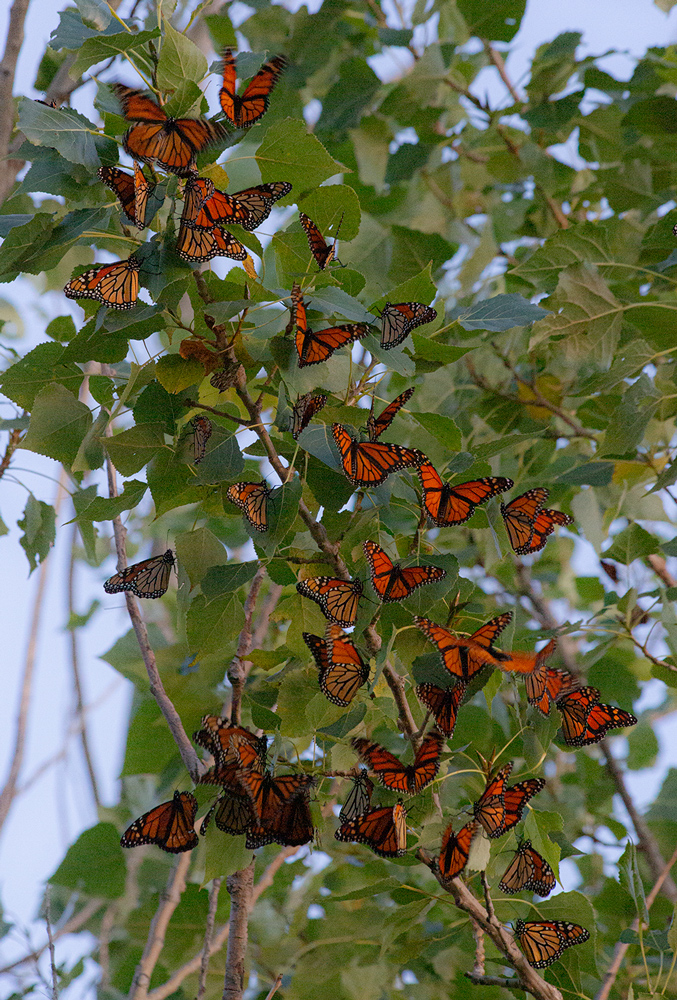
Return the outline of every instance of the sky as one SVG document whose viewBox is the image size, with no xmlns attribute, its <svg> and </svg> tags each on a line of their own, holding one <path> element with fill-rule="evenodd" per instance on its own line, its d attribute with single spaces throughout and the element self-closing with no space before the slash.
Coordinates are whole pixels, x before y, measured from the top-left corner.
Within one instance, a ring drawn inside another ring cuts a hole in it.
<svg viewBox="0 0 677 1000">
<path fill-rule="evenodd" d="M 67 756 L 46 770 L 15 805 L 0 842 L 0 897 L 7 916 L 24 924 L 38 944 L 45 938 L 40 924 L 31 925 L 45 880 L 58 865 L 69 842 L 97 820 L 77 743 L 71 741 Z M 677 40 L 677 6 L 668 17 L 649 0 L 529 0 L 524 20 L 506 63 L 512 80 L 522 81 L 535 47 L 563 31 L 578 30 L 584 34 L 580 54 L 599 54 L 615 48 L 622 54 L 606 57 L 603 66 L 624 79 L 632 73 L 633 59 L 652 45 L 664 45 Z M 0 605 L 3 609 L 4 683 L 0 711 L 0 784 L 4 781 L 14 734 L 19 686 L 38 574 L 28 577 L 26 557 L 18 544 L 17 518 L 21 518 L 28 488 L 47 503 L 54 500 L 58 467 L 54 462 L 21 450 L 16 454 L 10 475 L 0 482 L 0 514 L 11 531 L 0 539 Z M 98 657 L 129 627 L 122 599 L 105 597 L 99 584 L 114 568 L 111 559 L 101 571 L 78 570 L 76 609 L 82 613 L 95 595 L 104 605 L 88 628 L 79 632 L 81 664 L 86 701 L 94 706 L 88 714 L 89 731 L 104 804 L 115 802 L 131 688 Z M 49 558 L 49 585 L 39 637 L 26 760 L 22 775 L 23 781 L 59 752 L 64 742 L 66 721 L 70 716 L 72 692 L 66 622 L 65 585 L 71 528 L 59 530 L 57 545 Z M 34 294 L 35 285 L 20 280 L 0 289 L 0 317 L 5 316 L 8 304 L 18 310 L 25 334 L 14 346 L 21 352 L 41 341 L 48 320 L 67 311 L 77 318 L 82 312 L 59 293 Z M 39 96 L 31 86 L 50 33 L 58 22 L 58 5 L 52 0 L 31 0 L 26 25 L 26 38 L 19 60 L 15 93 Z M 632 773 L 628 784 L 640 803 L 649 803 L 668 765 L 677 766 L 677 743 L 669 719 L 656 726 L 661 745 L 660 765 L 651 772 Z M 486 70 L 474 86 L 478 95 L 486 91 L 494 102 L 504 98 L 504 86 L 492 70 Z M 0 4 L 0 37 L 4 38 L 9 4 Z M 69 505 L 65 502 L 58 524 L 70 519 Z M 0 417 L 15 411 L 0 399 Z"/>
</svg>

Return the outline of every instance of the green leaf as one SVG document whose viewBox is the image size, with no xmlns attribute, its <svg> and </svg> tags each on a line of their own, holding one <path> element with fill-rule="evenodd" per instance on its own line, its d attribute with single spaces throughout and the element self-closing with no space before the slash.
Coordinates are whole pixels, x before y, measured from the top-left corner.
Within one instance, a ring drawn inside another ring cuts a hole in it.
<svg viewBox="0 0 677 1000">
<path fill-rule="evenodd" d="M 70 108 L 52 108 L 23 97 L 19 102 L 19 127 L 30 141 L 38 146 L 46 146 L 54 148 L 64 157 L 71 162 L 81 164 L 95 172 L 101 164 L 94 137 L 99 131 L 87 118 Z"/>
<path fill-rule="evenodd" d="M 219 425 L 214 424 L 206 455 L 196 468 L 196 478 L 199 483 L 206 484 L 231 482 L 241 475 L 244 468 L 244 458 L 240 450 L 237 437 L 225 428 Z"/>
<path fill-rule="evenodd" d="M 656 135 L 677 134 L 677 107 L 674 100 L 666 95 L 661 95 L 635 102 L 626 114 L 622 121 L 622 126 L 631 126 L 642 134 Z"/>
<path fill-rule="evenodd" d="M 106 899 L 116 899 L 122 896 L 125 890 L 126 867 L 120 844 L 119 833 L 111 823 L 99 823 L 82 833 L 68 850 L 64 859 L 50 878 L 48 882 L 83 894 L 90 897 L 102 897 Z"/>
<path fill-rule="evenodd" d="M 316 125 L 318 133 L 340 131 L 357 126 L 380 86 L 379 78 L 363 58 L 355 56 L 342 61 L 340 65 L 339 76 L 322 100 L 322 113 Z"/>
<path fill-rule="evenodd" d="M 191 81 L 197 84 L 201 82 L 208 72 L 208 66 L 207 59 L 199 48 L 185 35 L 175 30 L 166 20 L 164 26 L 164 36 L 157 69 L 157 84 L 162 89 L 172 91 L 176 89 L 185 81 Z"/>
<path fill-rule="evenodd" d="M 24 409 L 31 410 L 37 394 L 49 384 L 55 381 L 67 387 L 75 397 L 82 382 L 82 371 L 74 364 L 62 364 L 61 360 L 64 350 L 60 344 L 52 343 L 40 344 L 4 372 L 0 381 L 0 386 L 5 395 Z"/>
<path fill-rule="evenodd" d="M 186 633 L 190 649 L 197 658 L 218 652 L 223 657 L 234 654 L 239 633 L 244 624 L 244 612 L 242 602 L 232 594 L 225 594 L 212 600 L 208 600 L 200 594 L 192 602 L 186 618 Z"/>
<path fill-rule="evenodd" d="M 473 349 L 469 347 L 459 347 L 438 342 L 416 333 L 411 333 L 416 356 L 440 365 L 447 365 L 453 363 Z"/>
<path fill-rule="evenodd" d="M 467 24 L 470 33 L 484 39 L 507 42 L 511 41 L 519 29 L 526 6 L 526 0 L 494 0 L 488 5 L 481 0 L 457 0 L 457 5 Z"/>
<path fill-rule="evenodd" d="M 69 465 L 73 462 L 84 437 L 92 421 L 90 410 L 86 405 L 78 401 L 68 390 L 58 383 L 53 383 L 40 390 L 35 399 L 28 431 L 21 441 L 20 447 L 48 456 Z"/>
<path fill-rule="evenodd" d="M 558 477 L 557 482 L 575 485 L 607 486 L 612 480 L 614 468 L 614 463 L 610 462 L 589 462 L 581 466 L 576 467 Z"/>
<path fill-rule="evenodd" d="M 79 48 L 76 58 L 69 72 L 72 78 L 76 79 L 81 75 L 92 65 L 114 57 L 146 46 L 149 40 L 160 37 L 160 29 L 136 32 L 121 32 L 111 35 L 102 35 L 92 38 L 86 39 Z"/>
<path fill-rule="evenodd" d="M 119 433 L 110 438 L 105 438 L 105 447 L 114 465 L 123 476 L 129 476 L 138 472 L 157 454 L 158 450 L 164 446 L 164 432 L 162 424 L 154 423 L 148 423 L 135 426 Z"/>
<path fill-rule="evenodd" d="M 130 480 L 124 484 L 123 492 L 117 497 L 108 498 L 102 497 L 95 497 L 85 508 L 81 510 L 73 520 L 101 521 L 113 519 L 125 511 L 134 509 L 139 504 L 147 489 L 147 484 L 138 480 Z"/>
<path fill-rule="evenodd" d="M 234 592 L 253 578 L 259 566 L 258 560 L 250 562 L 211 566 L 201 580 L 201 589 L 208 601 L 217 597 Z"/>
<path fill-rule="evenodd" d="M 177 557 L 182 569 L 188 576 L 192 588 L 199 585 L 209 569 L 218 567 L 227 563 L 228 559 L 228 554 L 223 544 L 208 528 L 203 527 L 195 530 L 177 534 L 175 538 L 175 546 Z"/>
<path fill-rule="evenodd" d="M 585 262 L 590 262 L 599 266 L 612 263 L 613 257 L 608 245 L 606 230 L 602 224 L 585 223 L 566 230 L 560 229 L 529 257 L 510 272 L 533 284 L 540 290 L 555 291 L 560 274 L 565 268 Z"/>
<path fill-rule="evenodd" d="M 632 523 L 617 535 L 614 538 L 612 546 L 603 553 L 604 557 L 619 562 L 624 565 L 628 565 L 636 559 L 660 552 L 660 545 L 658 539 L 636 523 Z"/>
<path fill-rule="evenodd" d="M 256 159 L 263 182 L 269 182 L 282 180 L 292 183 L 297 198 L 302 193 L 320 185 L 323 181 L 337 173 L 347 172 L 347 167 L 332 158 L 319 140 L 307 131 L 305 122 L 289 118 L 270 127 L 256 153 Z"/>
<path fill-rule="evenodd" d="M 53 507 L 37 499 L 30 493 L 25 507 L 23 520 L 17 520 L 17 526 L 23 530 L 25 534 L 18 540 L 26 553 L 29 563 L 31 572 L 37 567 L 36 556 L 39 563 L 44 561 L 55 541 L 56 533 L 55 522 L 56 514 Z"/>
<path fill-rule="evenodd" d="M 459 324 L 466 330 L 488 330 L 494 332 L 503 332 L 514 327 L 531 325 L 538 320 L 543 319 L 549 313 L 540 306 L 531 303 L 517 293 L 497 295 L 479 303 L 458 317 Z"/>
<path fill-rule="evenodd" d="M 416 421 L 430 433 L 449 450 L 460 451 L 462 442 L 461 432 L 452 418 L 436 413 L 420 413 L 412 411 L 412 415 Z"/>
<path fill-rule="evenodd" d="M 157 379 L 168 392 L 175 394 L 201 381 L 204 376 L 203 366 L 195 359 L 185 359 L 177 354 L 161 356 L 156 363 L 156 369 Z"/>
<path fill-rule="evenodd" d="M 650 723 L 641 720 L 628 734 L 628 754 L 625 765 L 632 771 L 654 766 L 659 750 L 658 740 Z"/>
<path fill-rule="evenodd" d="M 251 861 L 253 856 L 252 850 L 245 847 L 246 835 L 232 836 L 219 831 L 212 819 L 206 834 L 206 855 L 203 886 L 215 878 L 225 878 L 247 867 Z"/>
</svg>

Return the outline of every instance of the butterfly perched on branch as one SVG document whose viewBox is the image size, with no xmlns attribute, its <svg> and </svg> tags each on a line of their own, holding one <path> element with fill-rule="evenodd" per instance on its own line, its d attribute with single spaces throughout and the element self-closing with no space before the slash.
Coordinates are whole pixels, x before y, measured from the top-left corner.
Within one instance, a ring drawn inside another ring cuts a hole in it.
<svg viewBox="0 0 677 1000">
<path fill-rule="evenodd" d="M 323 394 L 318 394 L 306 393 L 298 398 L 292 409 L 292 414 L 291 433 L 296 441 L 301 433 L 308 425 L 316 414 L 324 407 L 327 401 L 327 396 Z"/>
<path fill-rule="evenodd" d="M 331 263 L 340 263 L 336 255 L 338 244 L 338 235 L 343 218 L 343 214 L 339 221 L 332 246 L 327 244 L 318 227 L 305 213 L 299 212 L 299 218 L 306 235 L 313 258 L 321 271 L 325 270 Z"/>
<path fill-rule="evenodd" d="M 119 201 L 123 211 L 127 218 L 140 229 L 144 229 L 147 204 L 150 192 L 155 187 L 148 182 L 139 164 L 134 160 L 134 172 L 133 176 L 116 167 L 104 166 L 99 168 L 97 172 L 98 177 L 114 192 Z"/>
<path fill-rule="evenodd" d="M 172 550 L 168 549 L 163 554 L 151 557 L 136 563 L 121 570 L 104 582 L 103 586 L 106 593 L 111 594 L 128 591 L 140 598 L 154 599 L 163 596 L 168 588 L 171 571 L 174 565 L 174 556 Z"/>
<path fill-rule="evenodd" d="M 586 942 L 590 936 L 587 929 L 565 920 L 525 921 L 519 918 L 514 925 L 514 934 L 531 967 L 538 969 L 546 968 L 560 958 L 565 949 Z"/>
<path fill-rule="evenodd" d="M 268 529 L 268 501 L 271 491 L 266 481 L 253 483 L 249 482 L 242 482 L 231 485 L 226 492 L 227 499 L 242 509 L 249 523 L 258 531 L 263 532 Z"/>
<path fill-rule="evenodd" d="M 513 894 L 525 890 L 532 891 L 543 897 L 548 896 L 556 886 L 556 880 L 552 869 L 545 859 L 533 848 L 529 839 L 520 843 L 513 858 L 499 883 L 499 888 L 507 894 Z"/>
<path fill-rule="evenodd" d="M 474 819 L 460 829 L 458 833 L 454 833 L 453 824 L 449 824 L 442 838 L 440 854 L 435 862 L 436 868 L 443 880 L 447 882 L 458 876 L 464 869 L 468 861 L 472 839 L 476 832 L 478 825 Z"/>
<path fill-rule="evenodd" d="M 530 554 L 540 551 L 545 545 L 548 537 L 554 530 L 556 525 L 565 526 L 573 523 L 573 517 L 560 511 L 543 508 L 550 491 L 544 487 L 538 487 L 527 491 L 507 504 L 501 504 L 501 513 L 503 517 L 511 546 L 517 554 Z"/>
<path fill-rule="evenodd" d="M 334 835 L 338 841 L 364 843 L 379 856 L 387 858 L 404 856 L 406 849 L 406 810 L 399 801 L 395 806 L 387 806 L 373 809 L 341 825 Z"/>
<path fill-rule="evenodd" d="M 192 793 L 176 791 L 172 800 L 158 805 L 133 822 L 125 831 L 120 839 L 121 847 L 130 848 L 147 844 L 154 844 L 169 853 L 180 853 L 191 850 L 198 845 L 198 838 L 193 827 L 198 804 Z"/>
<path fill-rule="evenodd" d="M 530 799 L 545 787 L 545 779 L 527 779 L 507 788 L 507 780 L 512 770 L 513 763 L 508 761 L 493 778 L 487 779 L 485 790 L 473 806 L 474 816 L 482 825 L 489 838 L 496 838 L 511 829 L 521 820 L 524 807 Z"/>
</svg>

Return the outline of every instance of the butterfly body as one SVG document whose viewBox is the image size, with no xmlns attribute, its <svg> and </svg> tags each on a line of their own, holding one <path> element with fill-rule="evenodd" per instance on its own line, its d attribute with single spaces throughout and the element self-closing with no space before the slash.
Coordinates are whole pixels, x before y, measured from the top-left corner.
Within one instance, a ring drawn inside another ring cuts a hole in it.
<svg viewBox="0 0 677 1000">
<path fill-rule="evenodd" d="M 323 394 L 316 394 L 308 393 L 298 398 L 292 409 L 292 415 L 291 434 L 297 441 L 301 433 L 308 425 L 316 414 L 324 407 L 327 401 L 327 396 Z"/>
<path fill-rule="evenodd" d="M 164 554 L 144 560 L 123 569 L 107 580 L 103 584 L 105 592 L 110 594 L 128 591 L 140 598 L 156 599 L 164 595 L 168 587 L 171 571 L 174 565 L 174 556 L 172 550 L 168 549 Z"/>
<path fill-rule="evenodd" d="M 363 548 L 370 566 L 372 584 L 383 603 L 390 603 L 406 599 L 418 588 L 427 584 L 434 583 L 446 577 L 445 569 L 432 566 L 416 566 L 404 569 L 393 563 L 382 548 L 373 541 L 368 540 L 363 543 Z"/>
<path fill-rule="evenodd" d="M 306 235 L 312 255 L 320 270 L 324 270 L 333 262 L 340 263 L 336 255 L 336 251 L 338 243 L 338 233 L 341 224 L 342 218 L 339 222 L 333 244 L 329 246 L 323 237 L 317 225 L 304 213 L 300 211 L 299 218 Z"/>
<path fill-rule="evenodd" d="M 143 815 L 128 827 L 122 836 L 120 842 L 122 847 L 129 848 L 149 844 L 155 844 L 165 851 L 171 853 L 180 853 L 191 850 L 198 844 L 198 838 L 193 828 L 198 805 L 196 798 L 191 793 L 176 791 L 172 800 L 161 804 Z"/>
<path fill-rule="evenodd" d="M 446 738 L 451 738 L 455 728 L 459 708 L 467 689 L 467 685 L 459 681 L 454 686 L 444 689 L 430 683 L 422 683 L 417 686 L 416 692 L 419 699 L 434 716 L 436 725 Z"/>
<path fill-rule="evenodd" d="M 392 754 L 379 744 L 364 738 L 355 738 L 351 741 L 353 748 L 385 787 L 406 795 L 415 795 L 433 781 L 439 769 L 441 752 L 444 740 L 441 732 L 433 730 L 425 736 L 415 755 L 414 762 L 410 765 L 404 765 Z"/>
<path fill-rule="evenodd" d="M 478 507 L 493 497 L 512 488 L 514 484 L 511 479 L 502 477 L 488 477 L 454 485 L 444 483 L 430 462 L 425 461 L 417 470 L 422 489 L 424 511 L 433 523 L 442 527 L 462 524 L 472 517 Z"/>
<path fill-rule="evenodd" d="M 248 231 L 252 231 L 268 218 L 276 201 L 283 197 L 291 191 L 292 185 L 287 182 L 275 182 L 245 189 L 230 195 L 215 189 L 204 200 L 192 224 L 197 228 L 211 230 L 216 226 L 221 227 L 231 224 L 236 224 Z"/>
<path fill-rule="evenodd" d="M 417 450 L 395 445 L 372 442 L 360 443 L 353 439 L 342 425 L 335 423 L 332 427 L 332 433 L 341 458 L 344 474 L 354 486 L 373 487 L 381 485 L 391 473 L 410 467 L 416 467 L 422 459 L 422 453 Z"/>
<path fill-rule="evenodd" d="M 400 857 L 406 853 L 406 811 L 399 801 L 394 807 L 389 806 L 373 809 L 341 825 L 334 835 L 338 841 L 364 843 L 378 855 L 385 858 Z"/>
<path fill-rule="evenodd" d="M 319 685 L 322 692 L 329 701 L 342 707 L 349 705 L 362 685 L 368 681 L 370 672 L 369 664 L 364 662 L 359 652 L 351 640 L 338 625 L 328 625 L 326 639 L 307 633 L 301 633 L 304 641 L 311 651 L 319 672 Z"/>
</svg>

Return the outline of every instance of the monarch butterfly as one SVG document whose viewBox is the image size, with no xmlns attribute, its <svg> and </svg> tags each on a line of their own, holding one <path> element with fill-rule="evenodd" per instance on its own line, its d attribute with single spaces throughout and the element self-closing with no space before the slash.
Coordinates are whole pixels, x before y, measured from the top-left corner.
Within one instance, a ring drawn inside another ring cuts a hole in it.
<svg viewBox="0 0 677 1000">
<path fill-rule="evenodd" d="M 413 329 L 433 321 L 437 315 L 436 310 L 424 304 L 416 302 L 406 302 L 394 304 L 386 302 L 381 313 L 382 327 L 380 346 L 387 351 L 401 344 Z"/>
<path fill-rule="evenodd" d="M 237 192 L 232 195 L 216 190 L 204 200 L 196 216 L 194 223 L 198 228 L 210 229 L 215 226 L 233 223 L 238 224 L 248 231 L 253 231 L 269 216 L 275 203 L 291 191 L 292 185 L 287 182 L 274 182 L 256 186 Z"/>
<path fill-rule="evenodd" d="M 192 441 L 194 460 L 195 465 L 199 464 L 205 456 L 207 442 L 212 435 L 213 429 L 211 421 L 203 415 L 197 415 L 191 423 L 193 434 L 193 439 Z"/>
<path fill-rule="evenodd" d="M 97 175 L 116 195 L 127 218 L 139 228 L 143 229 L 145 225 L 146 207 L 151 187 L 138 163 L 134 160 L 134 173 L 133 177 L 117 167 L 109 167 L 105 166 L 98 169 Z"/>
<path fill-rule="evenodd" d="M 182 221 L 179 227 L 176 244 L 177 253 L 180 258 L 191 263 L 207 262 L 217 256 L 223 256 L 237 260 L 245 260 L 249 254 L 245 246 L 228 232 L 215 227 L 210 231 L 196 228 L 191 224 Z"/>
<path fill-rule="evenodd" d="M 368 419 L 367 426 L 370 441 L 374 443 L 387 428 L 388 428 L 399 411 L 409 400 L 415 392 L 415 388 L 411 387 L 395 398 L 381 413 L 376 420 L 373 415 L 373 406 L 374 400 L 372 396 L 372 405 L 370 415 Z"/>
<path fill-rule="evenodd" d="M 391 473 L 410 467 L 417 467 L 424 457 L 420 451 L 395 445 L 376 442 L 359 443 L 353 439 L 342 425 L 335 422 L 332 426 L 333 437 L 342 460 L 344 474 L 354 486 L 375 487 L 381 485 Z"/>
<path fill-rule="evenodd" d="M 527 960 L 532 967 L 538 969 L 545 968 L 557 961 L 565 950 L 573 945 L 580 944 L 588 940 L 590 936 L 588 930 L 576 924 L 563 920 L 527 921 L 517 919 L 514 926 L 514 933 Z"/>
<path fill-rule="evenodd" d="M 493 778 L 487 781 L 485 789 L 480 798 L 473 804 L 474 816 L 482 825 L 489 838 L 496 838 L 515 826 L 521 819 L 524 807 L 529 800 L 545 786 L 545 779 L 528 779 L 506 789 L 505 784 L 512 770 L 513 762 L 508 762 Z"/>
<path fill-rule="evenodd" d="M 319 683 L 322 693 L 333 703 L 344 707 L 350 704 L 360 687 L 368 681 L 370 672 L 369 664 L 365 664 L 354 644 L 337 625 L 329 625 L 325 639 L 303 632 L 303 638 L 312 653 L 319 671 Z"/>
<path fill-rule="evenodd" d="M 458 637 L 448 630 L 426 618 L 415 616 L 414 623 L 437 648 L 441 656 L 443 664 L 451 674 L 465 684 L 471 680 L 487 665 L 497 666 L 497 651 L 493 649 L 492 644 L 497 635 L 506 627 L 512 617 L 512 612 L 507 612 L 487 622 L 474 635 Z"/>
<path fill-rule="evenodd" d="M 117 309 L 130 309 L 136 304 L 139 288 L 139 273 L 140 265 L 138 259 L 133 255 L 126 260 L 91 268 L 70 280 L 64 287 L 65 296 L 72 299 L 83 298 L 95 299 L 109 307 Z"/>
<path fill-rule="evenodd" d="M 406 795 L 415 795 L 433 781 L 439 769 L 441 752 L 445 737 L 438 731 L 434 730 L 426 735 L 415 755 L 413 763 L 409 765 L 403 765 L 400 760 L 379 744 L 364 738 L 353 738 L 350 743 L 358 754 L 385 787 Z"/>
<path fill-rule="evenodd" d="M 231 49 L 227 47 L 223 56 L 223 83 L 219 93 L 219 99 L 223 112 L 230 123 L 237 128 L 249 128 L 259 120 L 268 108 L 270 94 L 287 64 L 287 60 L 283 55 L 278 55 L 267 61 L 255 75 L 241 96 L 237 96 L 236 87 L 237 76 L 236 59 Z"/>
<path fill-rule="evenodd" d="M 564 694 L 579 686 L 579 681 L 566 671 L 542 665 L 542 661 L 532 673 L 525 675 L 525 686 L 528 702 L 547 718 L 549 714 L 551 701 L 555 701 Z M 544 653 L 548 647 L 540 652 Z"/>
<path fill-rule="evenodd" d="M 562 726 L 564 741 L 568 746 L 581 747 L 600 742 L 610 730 L 635 726 L 638 720 L 634 715 L 613 705 L 599 703 L 600 692 L 593 687 L 587 686 L 572 691 L 560 697 L 556 702 L 556 706 L 562 717 Z"/>
<path fill-rule="evenodd" d="M 442 839 L 440 855 L 436 862 L 436 866 L 443 880 L 447 882 L 458 876 L 464 869 L 468 861 L 471 843 L 477 828 L 477 822 L 472 820 L 461 828 L 457 835 L 453 832 L 453 823 L 447 827 Z"/>
<path fill-rule="evenodd" d="M 498 665 L 505 672 L 514 672 L 526 675 L 527 685 L 531 682 L 533 685 L 532 692 L 535 696 L 537 691 L 545 685 L 546 675 L 544 664 L 553 654 L 556 648 L 556 638 L 552 638 L 539 652 L 531 653 L 516 651 L 506 652 L 495 650 L 495 654 L 500 661 Z"/>
<path fill-rule="evenodd" d="M 255 816 L 255 821 L 248 836 L 247 846 L 254 848 L 274 841 L 291 846 L 297 842 L 296 838 L 307 833 L 307 826 L 304 822 L 307 812 L 307 799 L 314 780 L 312 776 L 304 774 L 274 777 L 267 773 L 261 773 L 255 770 L 245 769 L 239 773 L 239 782 L 250 799 Z M 305 799 L 305 808 L 289 808 L 298 797 Z M 299 843 L 304 843 L 313 838 L 312 822 L 310 835 Z"/>
<path fill-rule="evenodd" d="M 363 542 L 363 548 L 370 566 L 372 584 L 383 603 L 390 603 L 406 599 L 419 587 L 442 580 L 446 577 L 446 570 L 433 566 L 416 566 L 404 569 L 398 564 L 394 564 L 380 546 L 371 540 Z"/>
<path fill-rule="evenodd" d="M 360 816 L 369 810 L 374 786 L 366 771 L 362 770 L 352 779 L 351 788 L 339 814 L 339 818 L 341 825 Z"/>
<path fill-rule="evenodd" d="M 539 487 L 527 491 L 507 504 L 501 504 L 501 511 L 512 548 L 518 554 L 530 554 L 541 550 L 546 543 L 548 536 L 553 532 L 556 525 L 567 525 L 573 523 L 572 517 L 560 511 L 545 509 L 543 505 L 549 497 L 548 488 Z"/>
<path fill-rule="evenodd" d="M 136 123 L 127 132 L 123 141 L 124 150 L 136 160 L 150 163 L 155 162 L 166 171 L 185 177 L 196 169 L 196 156 L 209 146 L 224 138 L 226 134 L 222 124 L 201 119 L 168 117 L 164 110 L 155 101 L 138 91 L 116 82 L 112 87 L 121 105 L 125 119 Z"/>
<path fill-rule="evenodd" d="M 390 806 L 376 808 L 341 825 L 335 833 L 336 840 L 363 843 L 370 847 L 377 855 L 387 858 L 404 856 L 406 849 L 406 811 L 399 801 L 394 807 Z"/>
<path fill-rule="evenodd" d="M 267 509 L 268 501 L 271 491 L 266 482 L 262 481 L 257 483 L 247 482 L 242 482 L 231 485 L 226 492 L 227 499 L 241 508 L 250 524 L 258 531 L 262 532 L 268 529 L 268 514 Z"/>
<path fill-rule="evenodd" d="M 465 694 L 467 686 L 459 681 L 455 686 L 443 689 L 431 683 L 422 683 L 417 686 L 416 691 L 418 698 L 433 714 L 437 728 L 448 738 L 452 736 L 454 731 L 459 707 Z"/>
<path fill-rule="evenodd" d="M 511 479 L 502 477 L 487 477 L 454 485 L 444 483 L 432 464 L 426 461 L 417 469 L 423 495 L 423 509 L 433 523 L 439 526 L 449 526 L 464 523 L 474 514 L 477 507 L 487 502 L 490 498 L 510 489 L 514 484 Z"/>
<path fill-rule="evenodd" d="M 129 591 L 139 598 L 155 599 L 164 595 L 168 587 L 171 571 L 174 565 L 174 556 L 172 550 L 168 549 L 164 554 L 151 557 L 134 564 L 123 569 L 104 582 L 103 586 L 106 593 L 112 594 L 124 591 Z"/>
<path fill-rule="evenodd" d="M 191 850 L 198 844 L 198 838 L 193 828 L 198 804 L 196 798 L 189 792 L 175 791 L 173 799 L 155 807 L 133 822 L 125 831 L 120 840 L 121 847 L 129 848 L 153 843 L 168 853 L 180 853 Z"/>
<path fill-rule="evenodd" d="M 325 405 L 327 401 L 327 396 L 323 394 L 316 394 L 308 393 L 298 398 L 292 409 L 292 418 L 291 433 L 295 440 L 297 440 L 302 431 L 306 428 L 313 418 Z"/>
<path fill-rule="evenodd" d="M 343 218 L 343 214 L 338 224 L 332 247 L 327 244 L 318 227 L 305 213 L 299 212 L 299 219 L 305 232 L 312 255 L 320 271 L 324 270 L 333 262 L 340 263 L 336 255 L 338 243 L 338 234 Z"/>
<path fill-rule="evenodd" d="M 294 281 L 291 294 L 292 302 L 292 321 L 296 328 L 295 337 L 299 368 L 324 362 L 338 349 L 363 337 L 369 331 L 366 324 L 346 324 L 327 328 L 316 332 L 308 328 L 305 304 L 302 297 L 300 286 Z"/>
<path fill-rule="evenodd" d="M 265 754 L 267 747 L 267 737 L 258 737 L 244 727 L 232 725 L 225 718 L 206 714 L 201 721 L 202 728 L 193 734 L 193 741 L 208 750 L 217 761 L 230 761 L 247 768 L 253 767 Z"/>
<path fill-rule="evenodd" d="M 270 816 L 266 822 L 253 823 L 248 830 L 245 845 L 247 849 L 255 849 L 272 842 L 276 842 L 284 846 L 300 846 L 311 841 L 315 835 L 315 831 L 310 811 L 307 796 L 299 795 L 282 805 L 280 809 Z"/>
<path fill-rule="evenodd" d="M 299 581 L 296 586 L 297 592 L 319 604 L 326 618 L 330 621 L 349 628 L 354 625 L 358 609 L 359 599 L 363 592 L 362 580 L 346 581 L 325 576 L 321 576 Z"/>
<path fill-rule="evenodd" d="M 222 792 L 204 817 L 200 829 L 200 835 L 205 836 L 210 821 L 213 814 L 217 828 L 226 833 L 234 835 L 240 835 L 247 832 L 255 821 L 249 797 L 244 793 L 238 793 L 231 790 L 227 790 Z"/>
<path fill-rule="evenodd" d="M 529 840 L 525 840 L 519 845 L 513 858 L 505 872 L 499 884 L 499 888 L 507 894 L 514 894 L 523 890 L 532 891 L 543 897 L 548 896 L 556 886 L 556 879 L 550 866 L 542 856 L 534 850 Z"/>
<path fill-rule="evenodd" d="M 239 360 L 231 361 L 224 359 L 223 366 L 210 377 L 210 383 L 213 387 L 217 388 L 220 393 L 236 385 L 241 371 L 245 372 Z"/>
</svg>

